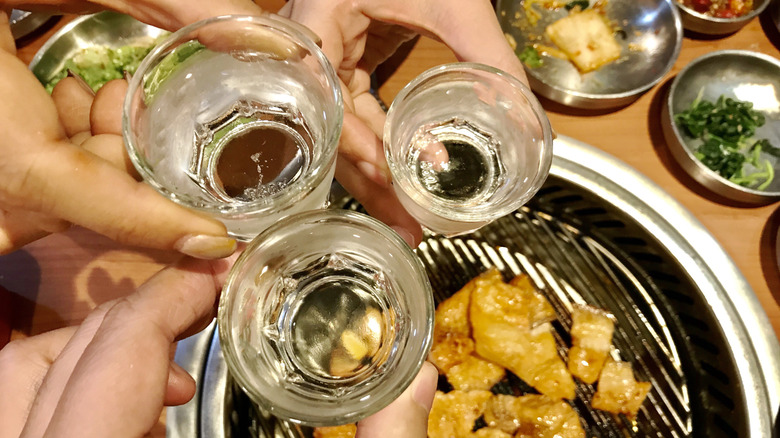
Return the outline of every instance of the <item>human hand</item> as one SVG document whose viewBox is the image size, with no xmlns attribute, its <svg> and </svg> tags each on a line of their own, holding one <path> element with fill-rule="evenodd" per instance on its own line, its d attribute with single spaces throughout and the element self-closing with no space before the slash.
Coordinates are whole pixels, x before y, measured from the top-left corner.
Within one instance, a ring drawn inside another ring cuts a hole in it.
<svg viewBox="0 0 780 438">
<path fill-rule="evenodd" d="M 425 438 L 427 434 L 427 424 L 428 418 L 435 394 L 438 378 L 438 371 L 431 363 L 425 362 L 421 370 L 407 389 L 395 400 L 389 406 L 357 423 L 357 438 Z"/>
<path fill-rule="evenodd" d="M 175 249 L 183 253 L 202 258 L 224 257 L 235 250 L 235 240 L 228 237 L 224 225 L 171 202 L 128 174 L 133 168 L 126 163 L 121 133 L 121 105 L 126 87 L 123 80 L 112 83 L 101 89 L 95 99 L 72 79 L 62 81 L 52 98 L 20 60 L 8 52 L 0 50 L 0 96 L 0 129 L 4 133 L 0 146 L 0 238 L 0 253 L 7 253 L 51 232 L 60 231 L 75 223 L 127 244 L 163 249 Z"/>
<path fill-rule="evenodd" d="M 346 438 L 350 437 L 365 438 L 402 438 L 425 438 L 427 434 L 427 426 L 428 418 L 435 394 L 438 377 L 437 369 L 430 363 L 426 362 L 410 386 L 395 400 L 389 405 L 380 411 L 358 422 L 339 426 L 319 427 L 314 429 L 313 438 Z"/>
<path fill-rule="evenodd" d="M 0 438 L 13 437 L 133 437 L 145 435 L 157 422 L 163 406 L 184 404 L 195 394 L 195 384 L 190 375 L 171 360 L 173 342 L 203 329 L 215 315 L 215 303 L 233 259 L 224 259 L 210 262 L 186 258 L 174 266 L 160 272 L 127 297 L 101 305 L 91 313 L 79 327 L 66 328 L 10 343 L 0 351 L 0 394 L 13 395 L 0 397 Z M 426 364 L 406 391 L 385 409 L 362 421 L 359 428 L 361 437 L 424 437 L 438 374 L 432 365 Z"/>
<path fill-rule="evenodd" d="M 188 374 L 171 360 L 173 343 L 204 328 L 215 315 L 215 303 L 232 261 L 228 259 L 208 262 L 186 257 L 174 267 L 161 271 L 127 297 L 104 304 L 92 311 L 80 326 L 61 329 L 22 340 L 13 341 L 0 351 L 0 412 L 0 437 L 135 437 L 144 435 L 156 424 L 163 406 L 183 404 L 195 393 L 195 383 Z"/>
<path fill-rule="evenodd" d="M 323 50 L 335 67 L 345 90 L 345 115 L 336 174 L 338 181 L 375 216 L 392 226 L 414 246 L 421 240 L 421 227 L 403 208 L 389 185 L 390 173 L 384 158 L 381 139 L 386 115 L 370 93 L 370 75 L 376 67 L 394 53 L 401 44 L 418 33 L 435 38 L 445 43 L 461 61 L 479 62 L 499 68 L 527 82 L 522 65 L 504 38 L 490 1 L 484 0 L 466 0 L 455 3 L 442 0 L 293 0 L 285 5 L 280 13 L 312 29 L 323 41 Z"/>
<path fill-rule="evenodd" d="M 108 9 L 130 15 L 143 22 L 171 31 L 175 31 L 184 26 L 213 16 L 233 14 L 258 15 L 263 10 L 251 0 L 193 0 L 186 2 L 175 0 L 3 0 L 2 6 L 8 10 L 15 9 L 47 11 L 57 13 L 66 13 L 83 14 L 97 12 Z"/>
</svg>

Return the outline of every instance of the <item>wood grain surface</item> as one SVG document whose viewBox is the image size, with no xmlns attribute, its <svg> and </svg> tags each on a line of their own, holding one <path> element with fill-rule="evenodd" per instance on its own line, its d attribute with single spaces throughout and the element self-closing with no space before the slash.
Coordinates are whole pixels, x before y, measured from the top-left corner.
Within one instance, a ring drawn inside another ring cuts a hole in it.
<svg viewBox="0 0 780 438">
<path fill-rule="evenodd" d="M 723 49 L 744 49 L 758 51 L 780 59 L 780 35 L 767 13 L 733 35 L 720 38 L 696 38 L 686 35 L 680 56 L 674 67 L 664 80 L 630 105 L 613 111 L 588 111 L 567 108 L 549 101 L 542 102 L 557 132 L 585 142 L 620 158 L 661 186 L 692 212 L 723 246 L 747 279 L 767 313 L 776 334 L 780 332 L 780 276 L 776 251 L 776 242 L 780 217 L 778 204 L 756 207 L 741 206 L 717 198 L 691 180 L 673 160 L 664 142 L 660 125 L 660 106 L 672 77 L 697 56 Z M 147 278 L 164 266 L 179 258 L 177 254 L 122 246 L 85 229 L 75 227 L 68 231 L 42 239 L 0 259 L 0 286 L 10 292 L 0 303 L 3 307 L 10 301 L 12 337 L 23 337 L 79 322 L 98 304 L 128 294 Z M 429 67 L 456 60 L 451 52 L 441 43 L 422 37 L 404 61 L 380 89 L 380 98 L 389 103 L 400 89 L 414 77 Z M 50 30 L 25 41 L 18 51 L 18 57 L 28 64 L 38 49 L 55 30 L 67 21 L 67 16 Z M 152 435 L 163 436 L 165 431 L 159 426 Z"/>
</svg>

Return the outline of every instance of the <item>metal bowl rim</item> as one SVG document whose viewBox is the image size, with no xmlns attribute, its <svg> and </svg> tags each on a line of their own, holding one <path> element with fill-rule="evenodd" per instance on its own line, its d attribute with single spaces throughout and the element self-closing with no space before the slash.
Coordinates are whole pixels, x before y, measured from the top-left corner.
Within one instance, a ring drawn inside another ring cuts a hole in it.
<svg viewBox="0 0 780 438">
<path fill-rule="evenodd" d="M 757 7 L 752 9 L 749 13 L 738 17 L 726 18 L 715 17 L 698 12 L 674 0 L 678 8 L 691 16 L 713 24 L 727 24 L 746 23 L 762 13 L 773 0 L 764 0 L 762 4 Z"/>
<path fill-rule="evenodd" d="M 702 169 L 709 180 L 713 180 L 730 188 L 742 192 L 755 196 L 769 199 L 780 198 L 780 192 L 761 191 L 745 187 L 734 183 L 724 178 L 706 166 L 695 156 L 682 135 L 674 121 L 673 102 L 673 97 L 677 88 L 682 82 L 689 71 L 697 65 L 709 59 L 724 56 L 743 56 L 755 58 L 767 62 L 780 69 L 780 61 L 771 56 L 762 53 L 745 50 L 720 50 L 703 55 L 693 60 L 678 73 L 673 80 L 667 96 L 666 103 L 669 118 L 665 121 L 669 123 L 676 141 L 691 161 L 700 169 Z M 694 179 L 699 179 L 691 174 Z"/>
<path fill-rule="evenodd" d="M 675 6 L 676 0 L 662 0 L 662 2 L 669 5 L 674 21 L 676 37 L 674 49 L 673 53 L 662 72 L 656 78 L 641 86 L 621 93 L 601 94 L 585 93 L 561 87 L 556 84 L 548 82 L 534 73 L 533 69 L 523 64 L 525 70 L 527 75 L 532 76 L 538 81 L 554 90 L 573 97 L 598 101 L 617 101 L 639 95 L 648 90 L 659 83 L 673 67 L 677 60 L 681 50 L 684 32 L 681 15 Z"/>
<path fill-rule="evenodd" d="M 107 11 L 85 15 L 75 18 L 66 24 L 52 35 L 39 49 L 29 64 L 29 69 L 33 71 L 43 57 L 48 53 L 52 46 L 58 42 L 62 37 L 84 22 L 91 19 L 97 15 L 106 13 L 113 14 L 118 14 L 118 13 Z"/>
</svg>

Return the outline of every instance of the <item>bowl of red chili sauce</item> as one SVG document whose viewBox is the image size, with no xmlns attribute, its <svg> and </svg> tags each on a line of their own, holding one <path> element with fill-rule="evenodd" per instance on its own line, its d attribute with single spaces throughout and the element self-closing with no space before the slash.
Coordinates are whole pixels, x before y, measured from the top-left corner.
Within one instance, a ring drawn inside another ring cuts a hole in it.
<svg viewBox="0 0 780 438">
<path fill-rule="evenodd" d="M 762 12 L 769 4 L 771 0 L 677 0 L 684 28 L 697 33 L 711 35 L 723 35 L 735 32 L 741 28 Z"/>
</svg>

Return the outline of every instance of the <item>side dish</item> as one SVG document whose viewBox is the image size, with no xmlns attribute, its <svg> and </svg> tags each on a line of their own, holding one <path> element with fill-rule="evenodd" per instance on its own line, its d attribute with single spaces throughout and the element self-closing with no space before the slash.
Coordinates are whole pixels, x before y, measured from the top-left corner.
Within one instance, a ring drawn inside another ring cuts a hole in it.
<svg viewBox="0 0 780 438">
<path fill-rule="evenodd" d="M 104 46 L 96 46 L 83 49 L 65 62 L 64 67 L 50 80 L 44 85 L 49 94 L 60 80 L 67 76 L 68 69 L 72 71 L 84 79 L 91 88 L 96 91 L 110 80 L 122 78 L 125 72 L 132 74 L 136 71 L 139 65 L 144 58 L 154 47 L 156 40 L 149 41 L 123 46 L 115 49 Z"/>
<path fill-rule="evenodd" d="M 516 50 L 521 61 L 530 68 L 536 68 L 543 65 L 546 57 L 558 58 L 570 61 L 582 73 L 593 71 L 620 58 L 622 50 L 615 36 L 615 30 L 605 15 L 606 2 L 602 0 L 595 0 L 592 5 L 589 0 L 575 0 L 568 2 L 545 0 L 524 0 L 523 7 L 525 14 L 525 19 L 518 19 L 515 25 L 521 28 L 528 28 L 531 36 L 527 46 L 518 49 L 516 41 L 509 33 L 505 35 L 511 47 Z M 567 11 L 566 15 L 549 24 L 543 29 L 534 29 L 545 11 L 563 11 Z"/>
<path fill-rule="evenodd" d="M 734 18 L 746 15 L 753 10 L 753 0 L 677 0 L 680 4 L 699 13 L 718 18 Z"/>
<path fill-rule="evenodd" d="M 695 156 L 706 166 L 732 182 L 746 187 L 763 190 L 774 180 L 774 166 L 766 154 L 780 159 L 780 149 L 774 146 L 766 139 L 755 139 L 756 129 L 766 124 L 766 117 L 760 112 L 753 109 L 753 104 L 721 95 L 714 103 L 697 97 L 688 109 L 675 115 L 674 120 L 688 138 L 697 143 L 694 150 Z"/>
<path fill-rule="evenodd" d="M 603 16 L 594 9 L 580 10 L 578 5 L 569 15 L 558 20 L 546 27 L 545 33 L 556 46 L 562 50 L 578 69 L 582 73 L 590 72 L 618 59 L 621 54 L 621 48 L 616 41 L 614 34 Z"/>
</svg>

